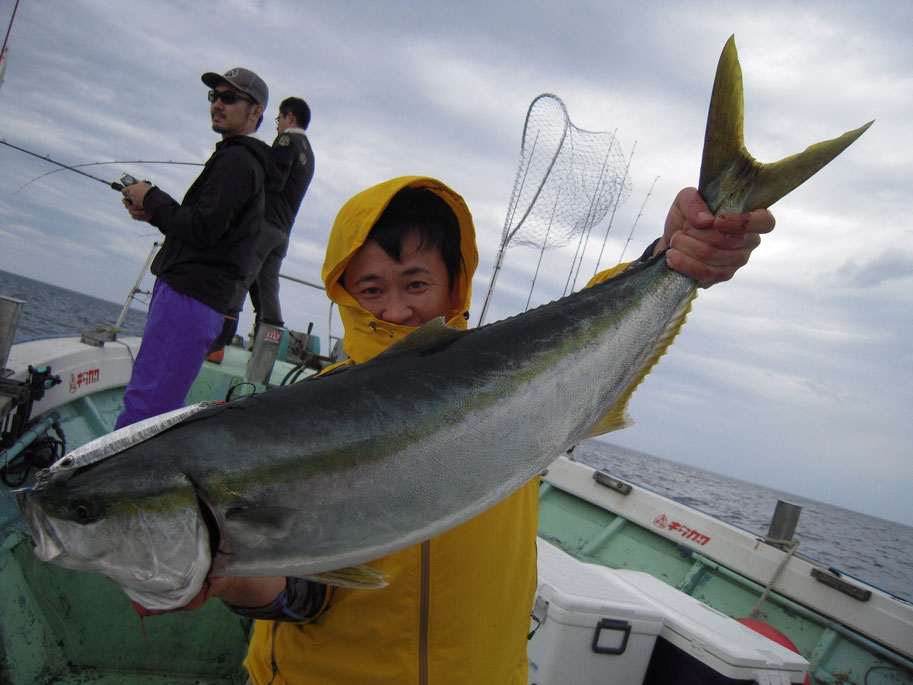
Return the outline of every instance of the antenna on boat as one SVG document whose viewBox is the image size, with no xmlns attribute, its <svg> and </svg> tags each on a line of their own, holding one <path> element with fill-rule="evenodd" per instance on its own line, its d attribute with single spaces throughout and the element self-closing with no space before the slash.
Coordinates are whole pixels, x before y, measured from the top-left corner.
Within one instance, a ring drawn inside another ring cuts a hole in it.
<svg viewBox="0 0 913 685">
<path fill-rule="evenodd" d="M 1 87 L 4 80 L 8 55 L 8 42 L 12 27 L 18 8 L 20 0 L 16 0 L 15 4 L 4 40 L 2 48 L 0 51 L 0 85 Z"/>
<path fill-rule="evenodd" d="M 631 230 L 620 255 L 619 262 L 623 261 L 624 254 L 631 240 L 638 221 L 643 214 L 646 203 L 652 192 L 660 176 L 656 176 L 647 193 L 642 204 L 639 212 L 632 225 Z M 598 262 L 597 264 L 597 272 L 598 270 Z"/>
<path fill-rule="evenodd" d="M 574 260 L 573 259 L 564 291 L 565 296 L 575 286 L 577 276 L 585 254 L 591 232 L 595 223 L 593 213 L 594 206 L 600 195 L 604 184 L 609 158 L 617 129 L 612 134 L 612 139 L 607 150 L 591 200 L 584 221 L 584 229 L 580 235 Z M 574 273 L 573 283 L 571 277 Z M 576 274 L 574 267 L 576 263 Z"/>
<path fill-rule="evenodd" d="M 594 271 L 594 276 L 599 272 L 599 268 L 601 261 L 614 220 L 615 215 L 622 198 L 622 194 L 618 194 L 615 199 L 607 226 L 606 231 Z M 624 172 L 623 183 L 627 180 L 628 174 L 633 157 L 637 142 L 636 140 L 632 147 Z"/>
<path fill-rule="evenodd" d="M 610 207 L 629 195 L 631 187 L 626 175 L 619 172 L 625 160 L 614 133 L 585 131 L 571 123 L 564 103 L 555 95 L 546 93 L 535 98 L 528 109 L 521 147 L 521 155 L 492 276 L 479 321 L 484 322 L 507 247 L 514 244 L 539 248 L 540 256 L 536 271 L 537 278 L 544 250 L 568 245 L 572 240 L 586 234 L 605 217 Z M 535 285 L 534 277 L 529 298 Z"/>
</svg>

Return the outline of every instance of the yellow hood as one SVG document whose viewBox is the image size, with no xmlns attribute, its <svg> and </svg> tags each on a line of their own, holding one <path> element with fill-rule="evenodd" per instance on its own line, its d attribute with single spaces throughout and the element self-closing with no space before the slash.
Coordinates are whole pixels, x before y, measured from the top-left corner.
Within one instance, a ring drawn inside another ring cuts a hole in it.
<svg viewBox="0 0 913 685">
<path fill-rule="evenodd" d="M 339 282 L 349 261 L 365 241 L 371 229 L 396 193 L 406 187 L 422 187 L 429 188 L 447 202 L 456 215 L 460 226 L 463 267 L 456 286 L 460 295 L 459 308 L 449 317 L 448 324 L 456 328 L 466 329 L 471 295 L 472 277 L 479 262 L 472 217 L 463 199 L 446 185 L 432 178 L 417 176 L 406 176 L 392 179 L 362 191 L 350 199 L 338 213 L 329 238 L 322 276 L 328 296 L 338 305 L 345 330 L 343 345 L 345 352 L 356 364 L 371 359 L 397 340 L 409 334 L 415 328 L 379 321 L 357 303 L 345 290 Z"/>
</svg>

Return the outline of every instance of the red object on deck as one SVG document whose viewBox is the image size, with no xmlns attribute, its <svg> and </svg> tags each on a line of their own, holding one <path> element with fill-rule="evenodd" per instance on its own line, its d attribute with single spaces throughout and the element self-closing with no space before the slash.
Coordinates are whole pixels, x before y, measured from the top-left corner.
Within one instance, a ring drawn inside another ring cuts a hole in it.
<svg viewBox="0 0 913 685">
<path fill-rule="evenodd" d="M 799 650 L 794 644 L 786 635 L 776 628 L 762 621 L 751 618 L 736 618 L 737 621 L 756 632 L 793 651 L 798 654 Z M 804 683 L 810 685 L 810 675 L 807 673 Z"/>
</svg>

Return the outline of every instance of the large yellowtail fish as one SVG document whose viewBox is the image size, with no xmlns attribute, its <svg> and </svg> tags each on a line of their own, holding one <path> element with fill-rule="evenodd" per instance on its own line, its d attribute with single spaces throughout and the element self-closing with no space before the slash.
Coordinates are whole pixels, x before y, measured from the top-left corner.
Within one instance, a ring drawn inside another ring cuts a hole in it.
<svg viewBox="0 0 913 685">
<path fill-rule="evenodd" d="M 369 362 L 255 396 L 151 422 L 151 432 L 117 432 L 66 457 L 41 474 L 34 486 L 16 492 L 40 559 L 74 569 L 100 572 L 118 582 L 132 599 L 150 610 L 180 608 L 198 593 L 208 573 L 226 576 L 304 576 L 361 586 L 382 584 L 382 580 L 359 565 L 436 535 L 482 512 L 535 476 L 570 445 L 625 425 L 625 407 L 632 391 L 665 350 L 683 318 L 694 289 L 692 280 L 671 270 L 662 256 L 608 281 L 523 314 L 467 332 L 432 321 Z M 757 164 L 743 146 L 741 75 L 732 39 L 723 51 L 712 98 L 699 189 L 714 211 L 742 212 L 768 206 L 812 175 L 860 135 L 864 127 L 775 164 Z"/>
</svg>

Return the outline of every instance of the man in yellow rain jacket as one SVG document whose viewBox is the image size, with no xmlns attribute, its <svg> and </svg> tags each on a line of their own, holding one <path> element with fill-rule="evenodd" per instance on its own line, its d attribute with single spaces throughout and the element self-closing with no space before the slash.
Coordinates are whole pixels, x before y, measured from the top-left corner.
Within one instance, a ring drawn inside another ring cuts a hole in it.
<svg viewBox="0 0 913 685">
<path fill-rule="evenodd" d="M 484 683 L 494 685 L 519 685 L 527 683 L 526 643 L 536 583 L 536 548 L 538 477 L 486 512 L 432 539 L 367 564 L 386 573 L 389 586 L 376 590 L 333 588 L 298 579 L 215 579 L 204 598 L 217 593 L 236 612 L 258 619 L 245 664 L 255 685 L 292 683 L 414 685 Z M 331 234 L 322 274 L 329 297 L 338 305 L 345 328 L 343 345 L 351 364 L 369 360 L 431 318 L 444 316 L 451 327 L 467 328 L 473 274 L 479 261 L 471 215 L 462 198 L 437 180 L 421 177 L 400 177 L 375 186 L 353 197 L 339 212 Z M 676 248 L 666 254 L 670 265 L 706 285 L 730 278 L 760 241 L 758 235 L 773 229 L 773 217 L 765 210 L 742 216 L 713 219 L 695 190 L 689 188 L 678 195 L 667 219 L 664 235 L 647 252 L 665 250 L 674 237 Z M 624 269 L 622 264 L 594 279 L 598 281 Z"/>
</svg>

